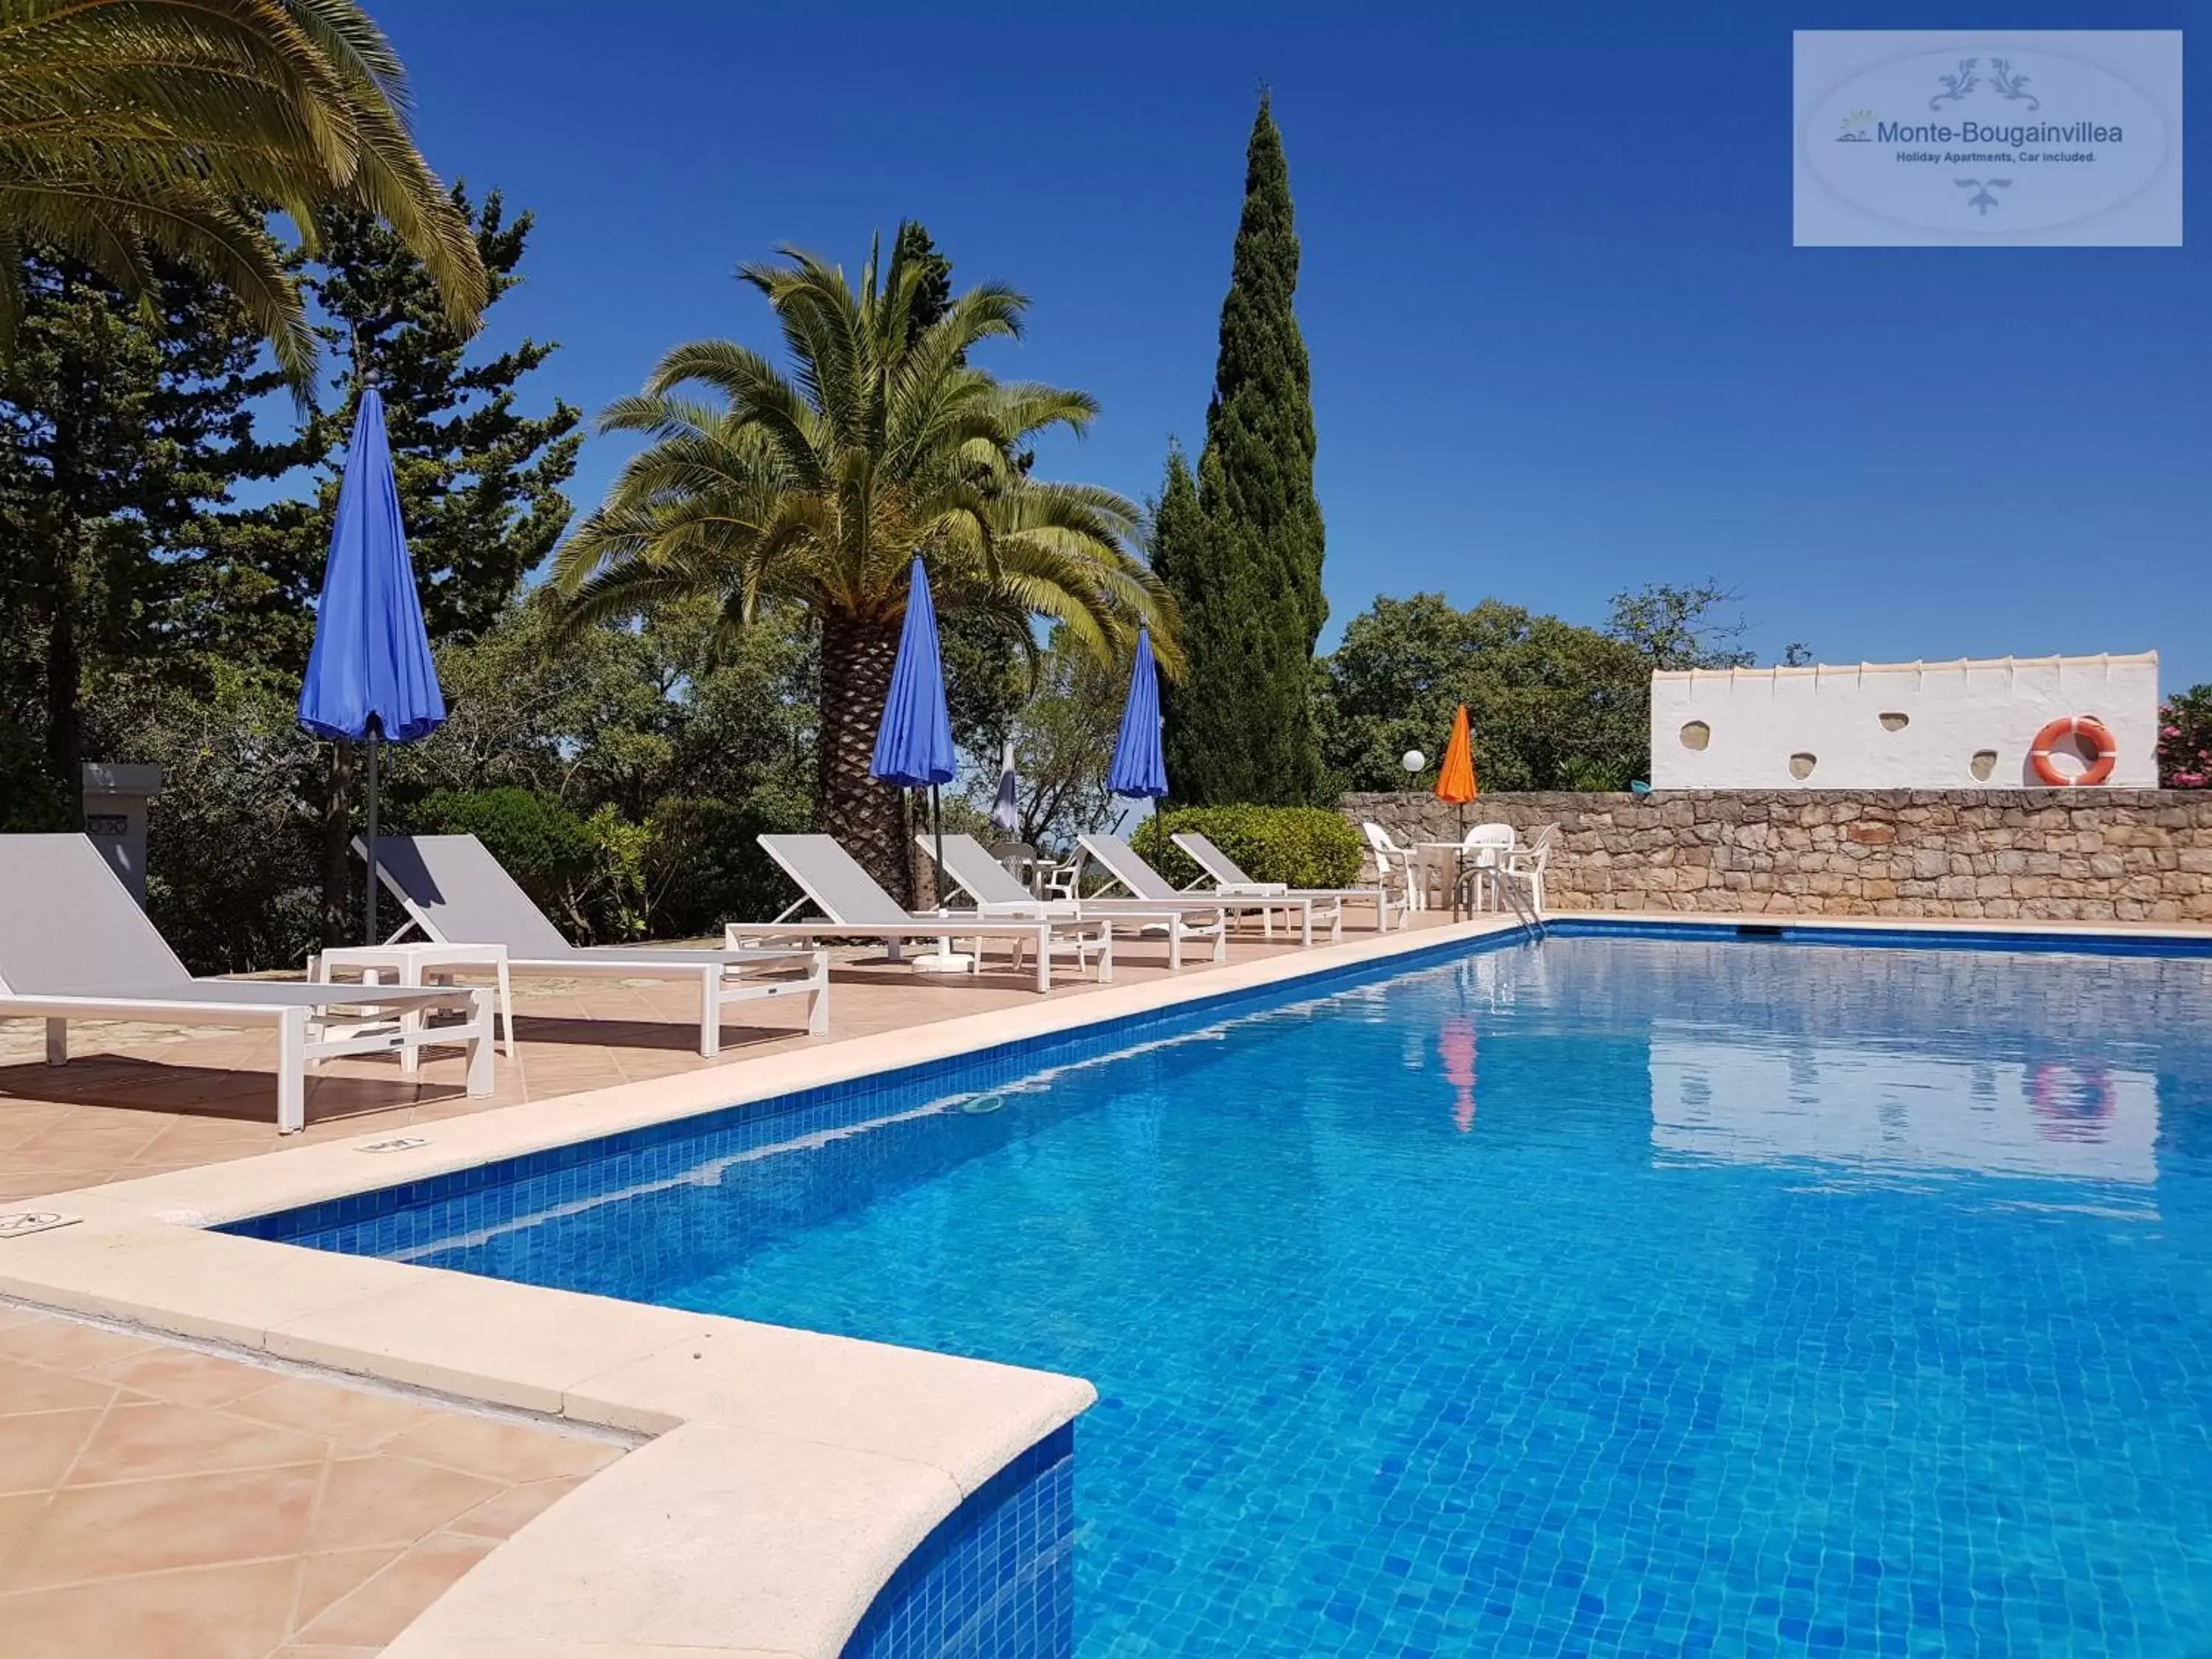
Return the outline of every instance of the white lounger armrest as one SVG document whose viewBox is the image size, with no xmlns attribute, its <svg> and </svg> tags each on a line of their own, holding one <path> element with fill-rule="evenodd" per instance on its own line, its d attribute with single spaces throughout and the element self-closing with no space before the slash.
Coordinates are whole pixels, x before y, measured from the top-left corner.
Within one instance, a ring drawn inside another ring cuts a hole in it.
<svg viewBox="0 0 2212 1659">
<path fill-rule="evenodd" d="M 1287 884 L 1264 882 L 1218 884 L 1213 890 L 1225 896 L 1247 897 L 1275 897 L 1286 896 L 1290 890 Z"/>
</svg>

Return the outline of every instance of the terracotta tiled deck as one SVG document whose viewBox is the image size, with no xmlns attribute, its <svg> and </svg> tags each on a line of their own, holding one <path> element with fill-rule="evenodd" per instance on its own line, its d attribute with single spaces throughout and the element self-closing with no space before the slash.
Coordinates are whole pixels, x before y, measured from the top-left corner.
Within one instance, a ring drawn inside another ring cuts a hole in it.
<svg viewBox="0 0 2212 1659">
<path fill-rule="evenodd" d="M 604 1440 L 313 1379 L 0 1304 L 0 1652 L 15 1659 L 353 1659 L 377 1651 L 492 1547 L 623 1449 Z"/>
<path fill-rule="evenodd" d="M 1027 975 L 1006 972 L 999 953 L 976 977 L 921 975 L 875 951 L 844 951 L 834 972 L 829 1036 L 807 1038 L 800 999 L 768 1003 L 759 1029 L 725 1024 L 722 1055 L 710 1061 L 696 1054 L 696 989 L 678 981 L 519 979 L 515 981 L 517 1056 L 498 1059 L 495 1094 L 472 1101 L 463 1091 L 459 1051 L 431 1058 L 411 1086 L 390 1056 L 335 1062 L 310 1073 L 305 1133 L 279 1139 L 275 1130 L 274 1037 L 265 1033 L 86 1022 L 70 1026 L 71 1062 L 57 1069 L 43 1063 L 43 1030 L 37 1021 L 0 1022 L 0 1201 L 186 1168 L 277 1149 L 723 1065 L 813 1042 L 847 1039 L 1036 1000 Z M 1116 984 L 1166 977 L 1164 947 L 1152 940 L 1117 941 Z M 1295 945 L 1261 943 L 1255 933 L 1231 944 L 1231 962 L 1284 953 Z M 1056 963 L 1054 998 L 1088 995 L 1096 984 Z M 1346 938 L 1370 937 L 1366 911 L 1352 911 Z M 1206 971 L 1202 945 L 1182 969 L 1186 978 Z"/>
</svg>

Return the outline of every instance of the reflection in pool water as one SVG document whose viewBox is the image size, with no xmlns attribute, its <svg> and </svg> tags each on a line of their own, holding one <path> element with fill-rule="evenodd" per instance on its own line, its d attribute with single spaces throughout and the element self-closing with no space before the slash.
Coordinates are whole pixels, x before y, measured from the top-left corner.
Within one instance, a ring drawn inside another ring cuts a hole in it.
<svg viewBox="0 0 2212 1659">
<path fill-rule="evenodd" d="M 2157 1176 L 2158 1079 L 2153 1073 L 2080 1061 L 1984 1060 L 1905 1048 L 1874 1048 L 1793 1038 L 1771 1044 L 1719 1037 L 1695 1025 L 1658 1023 L 1652 1029 L 1649 1054 L 1653 1145 L 1664 1152 L 1727 1161 L 1820 1160 L 1842 1164 L 2153 1183 Z"/>
</svg>

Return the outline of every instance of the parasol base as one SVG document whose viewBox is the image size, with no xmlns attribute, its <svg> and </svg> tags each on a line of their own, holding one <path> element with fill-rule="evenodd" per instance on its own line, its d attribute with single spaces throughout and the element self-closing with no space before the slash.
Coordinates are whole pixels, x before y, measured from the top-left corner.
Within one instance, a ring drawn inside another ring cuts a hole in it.
<svg viewBox="0 0 2212 1659">
<path fill-rule="evenodd" d="M 909 958 L 910 964 L 915 972 L 947 974 L 955 973 L 966 974 L 975 970 L 976 958 L 971 955 L 952 951 L 949 940 L 939 940 L 937 951 Z"/>
</svg>

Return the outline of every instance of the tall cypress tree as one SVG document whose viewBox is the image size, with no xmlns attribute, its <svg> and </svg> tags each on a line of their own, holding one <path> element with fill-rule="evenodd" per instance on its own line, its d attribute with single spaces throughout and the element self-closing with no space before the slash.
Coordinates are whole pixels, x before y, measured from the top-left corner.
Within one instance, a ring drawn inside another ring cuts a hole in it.
<svg viewBox="0 0 2212 1659">
<path fill-rule="evenodd" d="M 1237 622 L 1255 594 L 1237 594 L 1218 563 L 1196 483 L 1181 448 L 1171 443 L 1161 494 L 1152 507 L 1150 561 L 1155 573 L 1179 603 L 1187 674 L 1182 683 L 1162 685 L 1164 760 L 1170 787 L 1178 802 L 1213 803 L 1248 799 L 1251 776 L 1248 754 L 1237 743 L 1243 685 L 1248 677 Z"/>
<path fill-rule="evenodd" d="M 1309 362 L 1293 308 L 1300 254 L 1281 139 L 1263 92 L 1248 149 L 1246 191 L 1220 325 L 1218 360 L 1195 492 L 1204 532 L 1160 531 L 1168 555 L 1162 574 L 1183 610 L 1189 677 L 1168 697 L 1168 762 L 1177 799 L 1302 804 L 1319 796 L 1322 773 L 1312 700 L 1314 648 L 1328 613 L 1321 584 L 1325 532 L 1312 482 L 1316 445 Z M 1169 483 L 1174 486 L 1179 461 L 1171 459 Z"/>
</svg>

